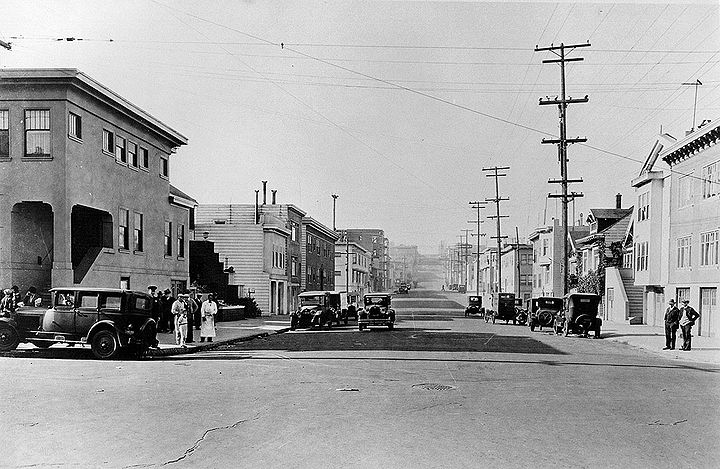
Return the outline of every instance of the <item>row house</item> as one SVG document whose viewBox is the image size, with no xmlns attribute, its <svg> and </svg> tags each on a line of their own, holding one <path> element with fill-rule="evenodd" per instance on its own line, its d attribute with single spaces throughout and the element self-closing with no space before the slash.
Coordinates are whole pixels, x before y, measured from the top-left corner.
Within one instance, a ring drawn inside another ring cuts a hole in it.
<svg viewBox="0 0 720 469">
<path fill-rule="evenodd" d="M 389 244 L 389 240 L 385 236 L 384 231 L 380 229 L 347 229 L 346 231 L 349 242 L 354 242 L 360 245 L 370 253 L 371 257 L 370 279 L 371 285 L 371 291 L 379 292 L 391 290 Z"/>
<path fill-rule="evenodd" d="M 720 137 L 720 121 L 703 125 L 679 141 L 666 134 L 658 138 L 638 176 L 632 182 L 638 202 L 633 243 L 635 283 L 644 290 L 643 319 L 646 324 L 661 325 L 667 300 L 673 298 L 680 301 L 686 298 L 701 315 L 696 332 L 700 336 L 720 336 L 720 321 L 718 309 L 718 290 L 720 286 L 720 148 L 717 144 Z M 668 168 L 656 168 L 660 159 Z"/>
<path fill-rule="evenodd" d="M 302 221 L 302 235 L 305 247 L 301 253 L 301 287 L 303 291 L 330 290 L 335 290 L 335 243 L 339 238 L 339 234 L 311 217 L 304 217 Z"/>
<path fill-rule="evenodd" d="M 179 147 L 188 144 L 184 136 L 80 71 L 73 69 L 6 69 L 0 71 L 0 285 L 18 285 L 22 290 L 34 286 L 44 293 L 51 287 L 74 285 L 144 289 L 150 284 L 182 290 L 188 286 L 188 250 L 195 200 L 170 184 L 170 159 Z"/>
<path fill-rule="evenodd" d="M 370 271 L 371 257 L 369 252 L 359 244 L 350 242 L 340 239 L 335 243 L 335 289 L 348 292 L 348 296 L 362 299 L 363 295 L 369 292 L 370 282 Z"/>
<path fill-rule="evenodd" d="M 533 254 L 533 247 L 529 244 L 517 243 L 515 244 L 506 244 L 503 248 L 501 252 L 502 278 L 500 279 L 503 292 L 514 293 L 516 297 L 524 301 L 531 298 L 532 294 Z"/>
<path fill-rule="evenodd" d="M 289 304 L 287 299 L 289 280 L 287 268 L 288 243 L 291 233 L 286 221 L 272 213 L 258 213 L 254 204 L 202 204 L 197 207 L 195 228 L 198 235 L 214 244 L 214 248 L 225 265 L 225 270 L 229 273 L 228 284 L 236 289 L 232 296 L 244 297 L 249 296 L 253 297 L 261 310 L 273 314 L 284 314 L 288 312 Z"/>
</svg>

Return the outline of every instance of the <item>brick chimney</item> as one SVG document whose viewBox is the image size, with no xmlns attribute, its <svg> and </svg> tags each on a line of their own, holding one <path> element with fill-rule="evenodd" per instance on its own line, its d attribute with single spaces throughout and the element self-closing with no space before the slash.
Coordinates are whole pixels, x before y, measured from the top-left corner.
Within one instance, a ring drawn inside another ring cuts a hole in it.
<svg viewBox="0 0 720 469">
<path fill-rule="evenodd" d="M 622 207 L 622 195 L 621 193 L 617 193 L 616 196 L 616 207 L 617 209 L 621 209 Z"/>
</svg>

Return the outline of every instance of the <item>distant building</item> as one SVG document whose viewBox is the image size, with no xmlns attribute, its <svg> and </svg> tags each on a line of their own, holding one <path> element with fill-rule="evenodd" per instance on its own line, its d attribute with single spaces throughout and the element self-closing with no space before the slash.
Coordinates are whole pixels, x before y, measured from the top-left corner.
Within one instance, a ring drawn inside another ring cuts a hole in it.
<svg viewBox="0 0 720 469">
<path fill-rule="evenodd" d="M 371 254 L 371 262 L 370 279 L 372 291 L 386 291 L 392 289 L 389 273 L 389 264 L 390 260 L 389 249 L 389 241 L 385 236 L 384 231 L 380 229 L 347 229 L 348 241 L 357 243 L 362 246 Z"/>
<path fill-rule="evenodd" d="M 390 245 L 389 250 L 389 254 L 392 261 L 395 273 L 394 279 L 397 279 L 397 283 L 404 282 L 411 283 L 417 280 L 417 267 L 420 256 L 417 245 L 412 245 L 408 246 L 404 245 Z"/>
<path fill-rule="evenodd" d="M 311 217 L 305 216 L 302 222 L 302 234 L 305 247 L 302 251 L 301 256 L 302 272 L 303 276 L 302 281 L 302 291 L 327 290 L 335 290 L 335 243 L 339 238 L 339 234 Z"/>
<path fill-rule="evenodd" d="M 518 244 L 507 244 L 503 247 L 501 255 L 502 271 L 502 291 L 508 293 L 514 293 L 516 298 L 526 300 L 532 298 L 533 254 L 533 250 L 532 245 L 520 243 Z"/>
<path fill-rule="evenodd" d="M 161 288 L 185 289 L 188 281 L 188 244 L 192 227 L 191 211 L 197 202 L 170 184 L 170 159 L 177 148 L 188 143 L 185 137 L 80 71 L 73 69 L 2 69 L 0 73 L 0 285 L 19 285 L 23 291 L 32 285 L 45 293 L 50 287 L 77 285 L 129 288 L 143 290 L 151 283 Z"/>
<path fill-rule="evenodd" d="M 358 244 L 350 242 L 349 243 L 339 239 L 335 245 L 335 289 L 341 291 L 346 291 L 355 296 L 361 300 L 364 294 L 369 293 L 370 279 L 369 281 L 371 257 L 367 250 Z"/>
</svg>

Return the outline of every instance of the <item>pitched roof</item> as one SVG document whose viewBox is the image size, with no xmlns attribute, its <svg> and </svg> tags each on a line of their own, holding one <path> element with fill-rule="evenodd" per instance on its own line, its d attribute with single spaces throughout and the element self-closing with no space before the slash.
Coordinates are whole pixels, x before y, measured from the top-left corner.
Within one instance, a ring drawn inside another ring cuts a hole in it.
<svg viewBox="0 0 720 469">
<path fill-rule="evenodd" d="M 603 208 L 599 209 L 590 209 L 590 213 L 591 213 L 595 220 L 602 219 L 620 219 L 626 216 L 634 210 L 632 208 L 626 209 L 619 209 L 615 208 L 611 209 L 605 209 Z"/>
</svg>

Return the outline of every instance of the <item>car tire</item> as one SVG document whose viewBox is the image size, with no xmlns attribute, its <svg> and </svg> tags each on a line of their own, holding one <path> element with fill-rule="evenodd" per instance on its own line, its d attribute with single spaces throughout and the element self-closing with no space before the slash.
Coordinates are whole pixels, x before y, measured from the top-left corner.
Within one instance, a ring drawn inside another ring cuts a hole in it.
<svg viewBox="0 0 720 469">
<path fill-rule="evenodd" d="M 0 351 L 11 351 L 15 349 L 19 344 L 19 337 L 15 329 L 9 325 L 0 325 Z"/>
<path fill-rule="evenodd" d="M 118 341 L 113 333 L 107 330 L 102 330 L 94 334 L 91 345 L 91 349 L 96 358 L 103 359 L 109 359 L 113 357 L 117 354 L 119 347 Z"/>
</svg>

